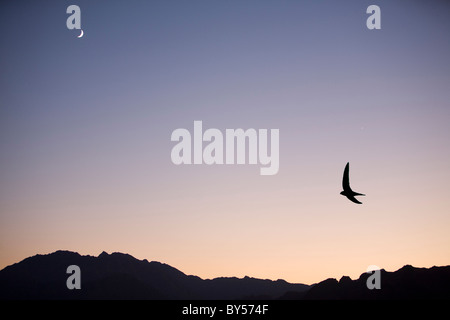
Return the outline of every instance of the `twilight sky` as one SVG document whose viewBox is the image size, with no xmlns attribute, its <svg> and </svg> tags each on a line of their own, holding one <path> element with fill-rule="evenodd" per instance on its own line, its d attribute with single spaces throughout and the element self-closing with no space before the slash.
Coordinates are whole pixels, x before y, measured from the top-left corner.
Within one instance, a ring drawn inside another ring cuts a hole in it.
<svg viewBox="0 0 450 320">
<path fill-rule="evenodd" d="M 450 37 L 449 3 L 445 1 L 363 1 L 225 0 L 209 1 L 18 1 L 0 3 L 0 162 L 0 269 L 37 253 L 48 253 L 61 249 L 97 256 L 103 251 L 128 253 L 137 258 L 164 262 L 188 274 L 208 278 L 227 276 L 279 279 L 310 284 L 331 277 L 357 277 L 373 264 L 392 272 L 406 264 L 422 267 L 450 264 Z M 205 129 L 280 129 L 280 167 L 277 176 L 260 176 L 259 165 L 173 165 L 170 154 L 175 143 L 170 140 L 173 129 L 185 128 L 192 132 L 194 120 L 202 120 Z M 342 171 L 349 161 L 351 185 L 355 191 L 367 194 L 359 206 L 340 196 Z M 76 38 L 80 31 L 66 29 L 66 7 L 72 4 L 80 5 L 83 39 Z M 366 8 L 373 3 L 381 7 L 381 30 L 366 29 Z"/>
</svg>

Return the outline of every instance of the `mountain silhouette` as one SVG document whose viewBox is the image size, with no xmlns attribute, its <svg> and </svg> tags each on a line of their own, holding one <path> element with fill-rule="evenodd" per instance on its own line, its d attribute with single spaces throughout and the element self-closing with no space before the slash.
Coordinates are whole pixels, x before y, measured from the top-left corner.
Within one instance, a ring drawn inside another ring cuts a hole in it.
<svg viewBox="0 0 450 320">
<path fill-rule="evenodd" d="M 98 257 L 90 256 L 83 256 L 77 253 L 68 251 L 59 251 L 46 255 L 37 255 L 27 258 L 20 262 L 7 267 L 0 271 L 0 299 L 159 299 L 207 299 L 211 300 L 222 299 L 276 299 L 290 291 L 303 292 L 310 288 L 306 284 L 292 284 L 282 280 L 273 281 L 247 277 L 241 278 L 218 278 L 204 280 L 196 276 L 188 275 L 166 264 L 157 262 L 137 259 L 127 254 L 119 253 L 108 254 L 103 251 Z M 69 290 L 66 285 L 66 280 L 70 275 L 66 271 L 69 265 L 78 265 L 81 271 L 81 290 Z"/>
<path fill-rule="evenodd" d="M 196 276 L 188 275 L 166 264 L 158 262 L 137 259 L 127 254 L 102 252 L 98 257 L 81 255 L 75 252 L 65 251 L 57 251 L 50 254 L 33 256 L 0 270 L 0 300 L 20 299 L 104 299 L 123 300 L 127 299 L 176 300 L 237 300 L 241 299 L 256 300 L 260 299 L 295 300 L 331 300 L 414 299 L 450 299 L 450 266 L 426 268 L 416 268 L 408 265 L 394 272 L 380 271 L 381 289 L 368 290 L 366 283 L 370 273 L 363 273 L 356 281 L 344 276 L 338 281 L 334 279 L 327 279 L 314 285 L 294 284 L 281 280 L 272 281 L 247 277 L 242 278 L 226 277 L 211 279 L 202 279 Z M 78 265 L 81 271 L 81 290 L 69 290 L 66 285 L 66 281 L 70 275 L 65 272 L 70 265 Z"/>
<path fill-rule="evenodd" d="M 367 280 L 371 275 L 371 273 L 363 273 L 357 280 L 352 280 L 348 277 L 344 276 L 338 281 L 335 279 L 327 279 L 313 286 L 301 297 L 306 300 L 395 300 L 418 299 L 450 299 L 450 266 L 426 268 L 417 268 L 407 265 L 394 272 L 388 272 L 381 268 L 380 272 L 381 288 L 369 290 L 366 284 Z"/>
</svg>

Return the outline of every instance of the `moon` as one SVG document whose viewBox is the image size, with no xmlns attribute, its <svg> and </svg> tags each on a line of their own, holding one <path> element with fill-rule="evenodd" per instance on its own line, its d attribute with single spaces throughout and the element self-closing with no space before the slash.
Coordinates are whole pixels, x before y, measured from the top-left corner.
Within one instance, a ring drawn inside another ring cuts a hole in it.
<svg viewBox="0 0 450 320">
<path fill-rule="evenodd" d="M 81 32 L 81 34 L 77 37 L 79 38 L 83 37 L 84 33 L 82 29 Z"/>
</svg>

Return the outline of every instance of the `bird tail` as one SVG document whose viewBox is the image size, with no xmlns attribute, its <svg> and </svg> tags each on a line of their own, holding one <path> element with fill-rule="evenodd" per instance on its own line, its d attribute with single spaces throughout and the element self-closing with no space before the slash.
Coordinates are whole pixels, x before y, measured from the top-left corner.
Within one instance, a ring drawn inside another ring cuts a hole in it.
<svg viewBox="0 0 450 320">
<path fill-rule="evenodd" d="M 357 193 L 355 191 L 354 195 L 357 196 L 365 196 L 365 194 Z"/>
</svg>

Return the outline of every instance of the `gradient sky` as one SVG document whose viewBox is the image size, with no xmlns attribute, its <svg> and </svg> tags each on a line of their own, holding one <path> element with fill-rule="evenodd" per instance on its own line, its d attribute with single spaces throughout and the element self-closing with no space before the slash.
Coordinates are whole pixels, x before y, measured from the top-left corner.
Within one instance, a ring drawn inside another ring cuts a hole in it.
<svg viewBox="0 0 450 320">
<path fill-rule="evenodd" d="M 32 255 L 63 249 L 96 256 L 103 251 L 129 253 L 137 258 L 164 262 L 188 274 L 209 278 L 224 276 L 249 276 L 310 284 L 331 277 L 357 277 L 373 264 L 392 272 L 406 264 L 422 267 L 450 264 L 450 38 L 449 1 L 274 1 L 197 1 L 179 1 L 8 1 L 0 4 L 0 201 L 0 269 Z M 170 159 L 172 130 L 183 127 L 193 132 L 193 120 L 202 120 L 204 128 L 280 129 L 280 172 L 275 176 L 260 176 L 259 165 L 174 165 Z M 349 161 L 352 189 L 366 194 L 359 206 L 340 196 L 342 171 Z M 72 3 L 80 6 L 84 37 L 78 40 L 79 31 L 66 29 L 66 7 Z M 366 8 L 372 4 L 380 5 L 382 30 L 366 29 Z"/>
</svg>

